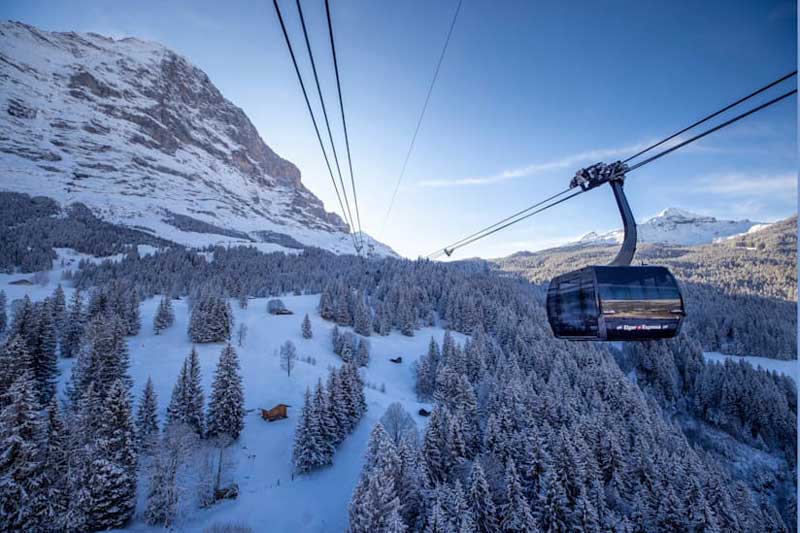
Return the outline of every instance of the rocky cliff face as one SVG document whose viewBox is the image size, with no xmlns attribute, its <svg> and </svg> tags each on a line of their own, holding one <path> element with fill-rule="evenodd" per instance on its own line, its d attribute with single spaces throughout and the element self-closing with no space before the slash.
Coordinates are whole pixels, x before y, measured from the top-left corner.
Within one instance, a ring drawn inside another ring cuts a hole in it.
<svg viewBox="0 0 800 533">
<path fill-rule="evenodd" d="M 354 251 L 346 224 L 335 214 L 326 212 L 321 201 L 302 185 L 299 168 L 276 154 L 263 140 L 243 111 L 225 98 L 204 72 L 160 44 L 129 38 L 117 40 L 94 34 L 48 32 L 17 22 L 2 22 L 0 30 L 0 188 L 51 197 L 62 203 L 82 202 L 106 220 L 143 229 L 183 244 L 208 244 L 221 241 L 268 242 L 278 247 L 286 235 L 304 245 L 312 245 L 343 253 Z"/>
</svg>

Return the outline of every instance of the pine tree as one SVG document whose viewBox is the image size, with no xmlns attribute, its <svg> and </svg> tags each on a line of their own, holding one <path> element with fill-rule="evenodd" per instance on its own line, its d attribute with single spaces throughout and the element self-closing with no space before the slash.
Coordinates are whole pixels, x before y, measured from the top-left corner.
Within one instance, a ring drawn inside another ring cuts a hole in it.
<svg viewBox="0 0 800 533">
<path fill-rule="evenodd" d="M 78 361 L 73 366 L 72 373 L 70 399 L 74 402 L 80 398 L 91 382 L 94 386 L 95 392 L 100 398 L 104 398 L 113 382 L 120 378 L 129 388 L 132 382 L 128 374 L 129 360 L 129 354 L 124 322 L 115 315 L 102 313 L 94 317 L 87 327 L 88 346 L 79 353 Z"/>
<path fill-rule="evenodd" d="M 341 353 L 341 336 L 340 331 L 337 325 L 334 326 L 331 332 L 331 336 L 332 348 L 333 352 L 337 354 L 337 355 Z"/>
<path fill-rule="evenodd" d="M 372 319 L 370 309 L 362 297 L 358 297 L 356 301 L 355 317 L 354 322 L 354 328 L 355 332 L 363 336 L 370 336 L 371 332 L 371 325 Z"/>
<path fill-rule="evenodd" d="M 43 436 L 43 429 L 39 414 L 39 405 L 33 377 L 29 372 L 24 372 L 12 385 L 7 394 L 13 401 L 0 412 L 0 515 L 3 519 L 4 529 L 26 531 L 36 530 L 39 524 L 41 507 L 45 496 L 43 493 L 46 482 L 44 469 L 40 459 L 40 443 Z"/>
<path fill-rule="evenodd" d="M 88 522 L 92 529 L 104 529 L 122 527 L 130 520 L 135 509 L 136 499 L 136 469 L 137 461 L 134 425 L 128 388 L 122 380 L 118 379 L 110 387 L 103 407 L 90 457 L 89 472 L 89 488 L 91 505 L 88 513 Z"/>
<path fill-rule="evenodd" d="M 61 525 L 69 507 L 68 476 L 69 468 L 69 436 L 59 408 L 57 399 L 53 397 L 47 409 L 46 430 L 46 441 L 44 447 L 45 488 L 44 497 L 45 508 L 42 512 L 43 523 L 54 525 L 58 529 Z"/>
<path fill-rule="evenodd" d="M 329 464 L 332 458 L 330 443 L 325 442 L 320 425 L 319 414 L 315 408 L 315 403 L 310 390 L 307 388 L 303 407 L 296 432 L 293 454 L 293 462 L 298 472 L 306 473 Z"/>
<path fill-rule="evenodd" d="M 447 448 L 447 415 L 444 407 L 437 405 L 433 410 L 424 436 L 421 451 L 421 460 L 424 472 L 427 478 L 428 485 L 432 487 L 447 480 L 450 466 L 449 455 Z"/>
<path fill-rule="evenodd" d="M 28 343 L 33 366 L 33 373 L 37 388 L 40 404 L 44 405 L 48 403 L 55 393 L 58 370 L 56 353 L 57 337 L 51 301 L 49 299 L 44 302 L 35 306 L 34 311 L 35 315 L 32 336 Z"/>
<path fill-rule="evenodd" d="M 478 461 L 474 461 L 472 471 L 470 477 L 470 484 L 467 498 L 477 530 L 483 533 L 492 533 L 499 530 L 497 512 L 483 469 Z"/>
<path fill-rule="evenodd" d="M 306 314 L 303 320 L 301 328 L 302 337 L 305 339 L 312 339 L 313 335 L 311 323 L 308 314 Z"/>
<path fill-rule="evenodd" d="M 0 410 L 6 406 L 13 402 L 14 398 L 11 394 L 11 390 L 12 384 L 26 372 L 33 373 L 33 364 L 26 344 L 23 338 L 17 334 L 7 340 L 5 344 L 0 348 Z"/>
<path fill-rule="evenodd" d="M 135 290 L 130 290 L 125 306 L 121 315 L 124 319 L 126 326 L 126 335 L 133 336 L 138 334 L 141 328 L 140 305 L 140 298 L 139 293 Z"/>
<path fill-rule="evenodd" d="M 536 531 L 538 526 L 530 510 L 530 506 L 525 497 L 521 482 L 516 470 L 514 462 L 511 458 L 506 466 L 506 503 L 503 510 L 503 516 L 501 522 L 503 531 L 513 532 L 520 531 L 518 532 Z"/>
<path fill-rule="evenodd" d="M 238 357 L 235 349 L 228 343 L 223 349 L 215 373 L 212 388 L 212 396 L 209 404 L 207 421 L 208 435 L 213 436 L 219 436 L 226 435 L 234 439 L 238 438 L 244 426 L 244 397 Z"/>
<path fill-rule="evenodd" d="M 341 326 L 352 326 L 352 318 L 349 309 L 348 295 L 346 291 L 342 291 L 338 296 L 336 304 L 336 323 Z"/>
<path fill-rule="evenodd" d="M 348 417 L 347 403 L 340 373 L 335 367 L 329 373 L 327 384 L 327 388 L 329 399 L 330 416 L 334 421 L 334 428 L 336 432 L 336 437 L 333 444 L 336 446 L 343 441 L 345 437 L 351 430 L 353 426 L 353 421 Z"/>
<path fill-rule="evenodd" d="M 204 406 L 205 402 L 198 354 L 195 348 L 193 347 L 187 359 L 187 380 L 184 389 L 185 395 L 185 422 L 196 432 L 198 436 L 202 436 L 204 431 Z"/>
<path fill-rule="evenodd" d="M 136 434 L 138 450 L 143 454 L 147 454 L 152 452 L 157 442 L 159 431 L 159 425 L 157 411 L 157 398 L 151 378 L 149 376 L 142 394 L 136 414 Z"/>
<path fill-rule="evenodd" d="M 364 384 L 362 379 L 356 366 L 351 363 L 345 363 L 340 370 L 340 374 L 343 400 L 349 427 L 354 427 L 366 411 L 367 407 L 364 392 Z"/>
<path fill-rule="evenodd" d="M 196 349 L 193 347 L 190 353 L 183 362 L 178 378 L 174 387 L 169 405 L 167 409 L 167 424 L 185 424 L 195 432 L 198 436 L 202 436 L 204 432 L 204 394 L 202 389 L 199 359 Z"/>
<path fill-rule="evenodd" d="M 325 320 L 334 320 L 335 315 L 332 298 L 330 292 L 327 287 L 323 291 L 320 298 L 319 308 L 320 316 Z"/>
<path fill-rule="evenodd" d="M 61 284 L 59 283 L 51 298 L 52 302 L 52 311 L 57 335 L 60 335 L 63 329 L 63 325 L 66 317 L 66 300 L 65 293 Z"/>
<path fill-rule="evenodd" d="M 540 497 L 540 505 L 537 509 L 537 520 L 539 525 L 543 531 L 569 531 L 569 521 L 568 516 L 569 512 L 568 503 L 565 495 L 565 491 L 552 471 L 548 470 L 544 477 L 542 485 L 543 489 L 543 493 Z"/>
<path fill-rule="evenodd" d="M 349 507 L 350 531 L 354 533 L 370 533 L 378 531 L 387 531 L 390 522 L 397 522 L 395 515 L 400 513 L 400 503 L 396 494 L 393 477 L 386 469 L 378 467 L 371 470 L 361 478 L 355 489 Z"/>
<path fill-rule="evenodd" d="M 62 357 L 68 358 L 76 356 L 80 350 L 85 328 L 85 320 L 83 310 L 83 303 L 80 291 L 76 290 L 73 294 L 70 304 L 61 332 L 61 337 L 60 352 Z"/>
<path fill-rule="evenodd" d="M 9 334 L 9 336 L 19 335 L 25 340 L 28 345 L 32 344 L 32 338 L 35 324 L 34 309 L 33 303 L 28 295 L 25 295 L 21 301 L 15 303 Z"/>
<path fill-rule="evenodd" d="M 8 324 L 8 317 L 6 307 L 7 309 L 7 299 L 5 291 L 0 290 L 0 335 L 4 334 Z"/>
<path fill-rule="evenodd" d="M 427 354 L 421 357 L 420 362 L 416 370 L 416 390 L 417 394 L 421 400 L 432 400 L 435 389 L 435 381 L 438 369 L 440 357 L 439 348 L 435 340 L 431 337 Z"/>
<path fill-rule="evenodd" d="M 446 512 L 438 498 L 437 498 L 428 516 L 425 528 L 423 533 L 455 533 Z"/>
<path fill-rule="evenodd" d="M 153 326 L 155 334 L 158 335 L 164 330 L 170 327 L 174 324 L 175 317 L 171 299 L 169 296 L 165 296 L 160 300 L 154 320 L 154 324 Z"/>
<path fill-rule="evenodd" d="M 313 410 L 316 414 L 318 420 L 319 432 L 321 439 L 320 445 L 324 459 L 324 464 L 332 464 L 337 433 L 329 404 L 328 396 L 322 384 L 321 380 L 319 380 L 314 390 L 313 403 Z"/>
<path fill-rule="evenodd" d="M 233 329 L 233 313 L 228 302 L 220 298 L 214 297 L 206 297 L 197 302 L 192 308 L 189 324 L 189 335 L 192 342 L 199 343 L 221 342 L 230 340 Z"/>
<path fill-rule="evenodd" d="M 187 415 L 186 411 L 187 403 L 186 385 L 188 380 L 188 360 L 184 359 L 175 384 L 173 388 L 170 400 L 166 412 L 166 424 L 169 425 L 186 423 Z"/>
<path fill-rule="evenodd" d="M 355 355 L 355 361 L 358 367 L 364 367 L 368 366 L 370 358 L 369 349 L 369 342 L 365 339 L 361 339 L 358 345 Z"/>
</svg>

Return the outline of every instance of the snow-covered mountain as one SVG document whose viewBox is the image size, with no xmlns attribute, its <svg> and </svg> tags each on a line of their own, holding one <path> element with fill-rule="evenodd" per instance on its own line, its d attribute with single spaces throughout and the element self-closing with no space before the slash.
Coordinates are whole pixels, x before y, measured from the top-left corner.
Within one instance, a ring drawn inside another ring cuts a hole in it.
<svg viewBox="0 0 800 533">
<path fill-rule="evenodd" d="M 692 245 L 707 244 L 712 242 L 748 232 L 752 228 L 765 227 L 762 224 L 748 220 L 719 220 L 713 217 L 696 214 L 677 208 L 667 208 L 654 217 L 637 224 L 638 238 L 639 242 L 680 245 Z M 577 245 L 586 246 L 591 245 L 618 244 L 622 242 L 624 233 L 622 229 L 599 234 L 595 232 L 587 233 L 571 246 Z"/>
<path fill-rule="evenodd" d="M 131 38 L 116 40 L 96 34 L 47 32 L 18 22 L 0 22 L 0 185 L 0 189 L 51 197 L 63 204 L 82 202 L 105 220 L 141 229 L 182 244 L 203 245 L 224 242 L 250 242 L 269 250 L 317 246 L 338 253 L 354 253 L 347 225 L 335 214 L 326 212 L 321 201 L 302 184 L 300 170 L 268 147 L 243 111 L 225 98 L 202 70 L 162 45 Z M 394 255 L 389 247 L 367 238 L 374 254 Z"/>
</svg>

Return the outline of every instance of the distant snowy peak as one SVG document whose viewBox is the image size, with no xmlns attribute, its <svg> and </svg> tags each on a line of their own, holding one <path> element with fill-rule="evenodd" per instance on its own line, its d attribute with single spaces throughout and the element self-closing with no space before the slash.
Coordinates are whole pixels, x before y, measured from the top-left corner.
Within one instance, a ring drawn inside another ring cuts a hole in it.
<svg viewBox="0 0 800 533">
<path fill-rule="evenodd" d="M 117 40 L 92 33 L 50 32 L 17 22 L 0 22 L 0 145 L 0 189 L 50 197 L 65 205 L 80 201 L 105 220 L 147 231 L 166 239 L 189 245 L 204 245 L 222 242 L 242 242 L 282 249 L 315 246 L 338 253 L 355 253 L 348 226 L 335 214 L 326 211 L 321 201 L 301 183 L 300 169 L 277 154 L 266 144 L 243 110 L 225 98 L 204 72 L 161 44 L 130 38 Z M 283 124 L 270 124 L 269 135 L 279 135 Z M 381 246 L 378 253 L 389 253 L 388 247 Z"/>
<path fill-rule="evenodd" d="M 764 228 L 763 224 L 746 220 L 719 220 L 713 217 L 698 214 L 676 208 L 667 208 L 654 217 L 637 224 L 638 238 L 639 242 L 648 243 L 683 245 L 694 245 L 707 244 L 741 234 L 749 231 L 753 228 Z M 622 229 L 602 233 L 591 232 L 580 238 L 574 245 L 591 245 L 618 244 L 622 242 L 624 234 Z"/>
</svg>

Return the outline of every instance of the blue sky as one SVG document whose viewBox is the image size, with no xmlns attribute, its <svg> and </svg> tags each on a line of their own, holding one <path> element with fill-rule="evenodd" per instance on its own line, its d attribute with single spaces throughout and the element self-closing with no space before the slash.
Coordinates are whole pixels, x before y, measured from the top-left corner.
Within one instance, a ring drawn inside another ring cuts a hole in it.
<svg viewBox="0 0 800 533">
<path fill-rule="evenodd" d="M 424 255 L 563 188 L 577 169 L 600 160 L 615 160 L 794 69 L 797 64 L 797 4 L 790 1 L 554 2 L 465 0 L 396 203 L 381 239 L 406 256 Z M 27 0 L 0 5 L 0 16 L 55 30 L 93 31 L 115 37 L 134 36 L 164 43 L 207 72 L 226 97 L 244 109 L 268 145 L 301 168 L 304 184 L 322 198 L 329 210 L 337 209 L 334 193 L 270 1 L 81 1 L 59 2 Z M 408 2 L 331 0 L 363 226 L 367 233 L 378 234 L 457 0 L 413 1 Z M 797 212 L 797 100 L 793 98 L 632 174 L 626 188 L 637 219 L 643 220 L 667 207 L 679 207 L 719 217 L 771 221 Z M 496 257 L 524 249 L 538 249 L 619 225 L 611 193 L 601 188 L 462 250 L 461 256 Z M 329 109 L 336 109 L 335 90 L 322 0 L 302 1 Z M 311 82 L 294 1 L 280 2 L 296 49 Z"/>
</svg>

